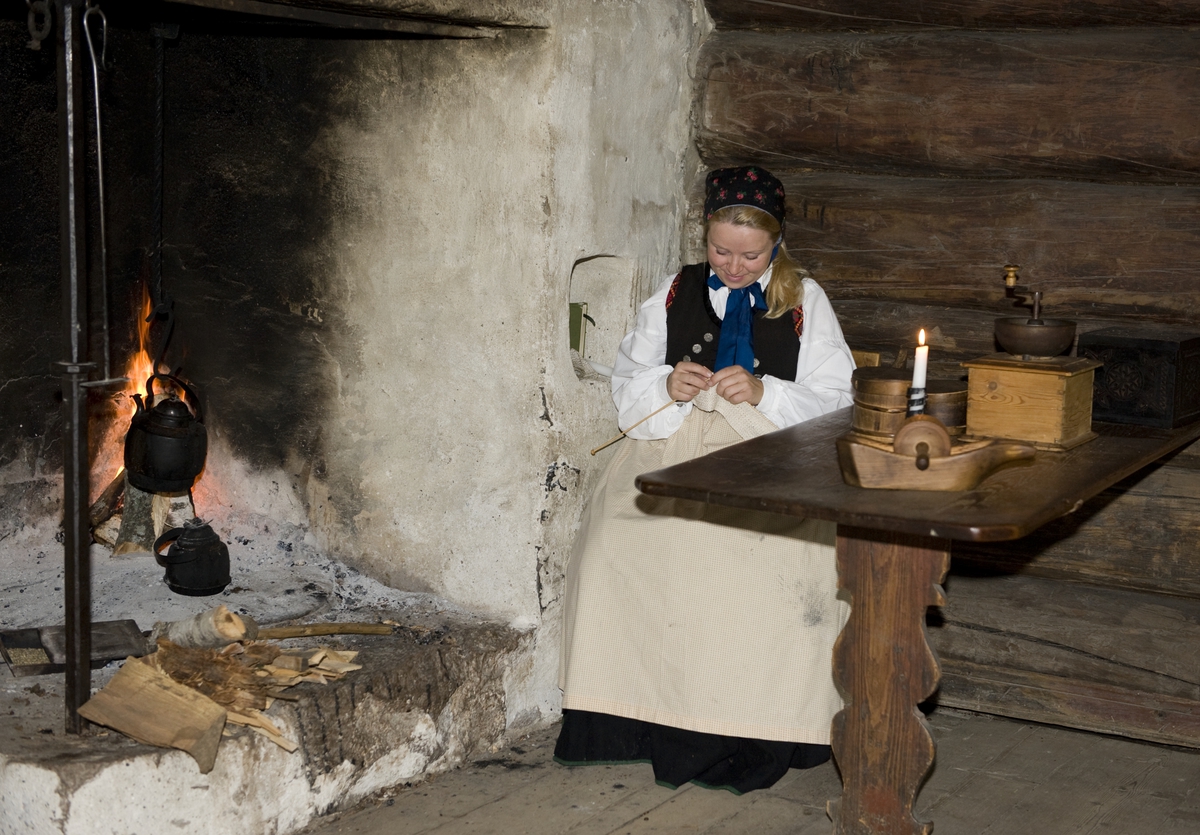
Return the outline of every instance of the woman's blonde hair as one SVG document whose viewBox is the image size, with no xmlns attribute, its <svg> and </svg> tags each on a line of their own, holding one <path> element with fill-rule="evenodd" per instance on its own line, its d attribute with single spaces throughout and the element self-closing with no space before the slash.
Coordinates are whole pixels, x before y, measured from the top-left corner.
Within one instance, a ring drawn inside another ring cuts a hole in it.
<svg viewBox="0 0 1200 835">
<path fill-rule="evenodd" d="M 772 264 L 773 273 L 764 294 L 768 307 L 766 318 L 776 318 L 793 309 L 801 306 L 803 299 L 802 279 L 810 276 L 809 272 L 795 262 L 788 254 L 781 238 L 781 226 L 772 215 L 752 206 L 726 206 L 713 213 L 706 223 L 706 233 L 713 223 L 723 222 L 742 227 L 748 227 L 765 232 L 780 243 Z"/>
</svg>

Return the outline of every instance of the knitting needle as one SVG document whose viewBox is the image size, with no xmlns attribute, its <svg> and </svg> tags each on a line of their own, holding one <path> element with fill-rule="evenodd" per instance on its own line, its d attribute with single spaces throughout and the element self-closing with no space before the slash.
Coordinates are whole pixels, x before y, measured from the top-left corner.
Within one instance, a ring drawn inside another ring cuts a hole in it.
<svg viewBox="0 0 1200 835">
<path fill-rule="evenodd" d="M 640 420 L 605 443 L 590 451 L 593 457 L 596 453 L 621 439 L 630 431 L 651 418 L 665 410 L 677 402 L 673 400 L 662 407 L 656 410 Z"/>
</svg>

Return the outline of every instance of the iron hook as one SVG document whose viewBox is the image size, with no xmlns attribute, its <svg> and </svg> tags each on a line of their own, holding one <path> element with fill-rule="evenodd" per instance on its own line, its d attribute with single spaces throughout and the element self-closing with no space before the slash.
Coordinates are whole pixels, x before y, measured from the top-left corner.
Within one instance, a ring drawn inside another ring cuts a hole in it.
<svg viewBox="0 0 1200 835">
<path fill-rule="evenodd" d="M 89 3 L 82 16 L 83 25 L 88 43 L 89 51 L 95 70 L 96 61 L 92 33 L 89 23 L 90 15 L 97 14 L 101 21 L 101 53 L 98 68 L 106 70 L 107 30 L 107 20 L 105 14 L 93 1 Z"/>
</svg>

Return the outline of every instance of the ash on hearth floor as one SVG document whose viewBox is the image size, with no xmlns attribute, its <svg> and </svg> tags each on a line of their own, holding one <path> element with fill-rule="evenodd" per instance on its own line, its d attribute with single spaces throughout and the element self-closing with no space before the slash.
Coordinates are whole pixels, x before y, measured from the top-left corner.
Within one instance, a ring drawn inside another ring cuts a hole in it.
<svg viewBox="0 0 1200 835">
<path fill-rule="evenodd" d="M 123 833 L 269 831 L 279 835 L 299 829 L 316 815 L 340 808 L 385 787 L 443 771 L 501 742 L 507 730 L 505 675 L 527 653 L 531 632 L 481 618 L 438 598 L 391 589 L 322 554 L 298 527 L 248 515 L 215 525 L 230 548 L 232 582 L 222 594 L 191 598 L 173 593 L 163 581 L 164 571 L 150 554 L 112 558 L 103 546 L 93 546 L 93 621 L 132 619 L 145 631 L 157 621 L 182 620 L 221 604 L 266 626 L 290 622 L 394 621 L 393 635 L 322 636 L 321 643 L 361 652 L 364 668 L 339 682 L 296 685 L 296 701 L 277 701 L 269 712 L 274 723 L 300 747 L 290 754 L 262 736 L 241 731 L 222 742 L 213 770 L 202 775 L 187 753 L 143 745 L 100 728 L 85 736 L 64 735 L 63 675 L 56 674 L 18 678 L 0 664 L 0 833 Z M 41 530 L 30 524 L 0 540 L 0 558 L 7 569 L 0 584 L 0 630 L 62 624 L 62 549 L 48 523 Z M 110 681 L 121 661 L 92 672 L 93 693 Z M 299 646 L 313 639 L 293 639 L 282 644 Z"/>
<path fill-rule="evenodd" d="M 439 598 L 392 589 L 321 553 L 302 528 L 255 515 L 230 516 L 213 526 L 229 546 L 232 583 L 220 594 L 204 597 L 190 597 L 173 593 L 163 581 L 164 571 L 149 552 L 113 557 L 108 547 L 97 544 L 91 547 L 93 621 L 132 619 L 144 630 L 149 630 L 156 621 L 178 621 L 222 603 L 237 614 L 247 614 L 263 625 L 295 620 L 365 620 L 362 613 L 430 606 L 461 615 L 470 614 Z M 63 551 L 46 525 L 23 529 L 0 542 L 0 553 L 6 570 L 0 584 L 0 629 L 14 629 L 63 623 Z"/>
</svg>

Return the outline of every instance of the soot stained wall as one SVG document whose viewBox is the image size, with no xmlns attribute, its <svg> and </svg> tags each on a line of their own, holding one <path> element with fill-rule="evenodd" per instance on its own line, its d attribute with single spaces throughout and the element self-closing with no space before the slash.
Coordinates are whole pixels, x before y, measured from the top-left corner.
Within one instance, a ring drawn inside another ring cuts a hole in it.
<svg viewBox="0 0 1200 835">
<path fill-rule="evenodd" d="M 58 269 L 57 146 L 54 51 L 33 52 L 23 48 L 29 37 L 22 18 L 0 19 L 0 121 L 5 127 L 0 132 L 0 236 L 0 410 L 0 467 L 28 452 L 31 456 L 30 469 L 61 467 L 61 451 L 57 444 L 59 403 L 55 398 L 59 385 L 49 366 L 61 349 Z"/>
<path fill-rule="evenodd" d="M 230 24 L 230 16 L 183 11 L 181 36 L 166 48 L 163 287 L 175 300 L 176 327 L 167 360 L 197 386 L 212 430 L 252 467 L 279 467 L 300 455 L 321 471 L 321 441 L 317 418 L 338 383 L 333 359 L 348 331 L 339 308 L 345 291 L 331 284 L 323 242 L 345 186 L 315 140 L 326 124 L 354 118 L 353 105 L 329 92 L 348 84 L 338 69 L 359 41 L 304 37 L 285 29 Z M 0 122 L 13 126 L 0 137 L 0 192 L 15 197 L 0 204 L 0 280 L 6 303 L 0 311 L 0 467 L 33 452 L 29 470 L 56 470 L 60 465 L 58 380 L 49 367 L 61 351 L 55 64 L 53 44 L 31 52 L 22 15 L 0 20 Z M 154 41 L 148 20 L 109 10 L 109 66 L 101 79 L 114 372 L 120 373 L 136 342 L 136 313 L 150 270 L 154 116 Z M 99 360 L 98 214 L 91 176 L 92 326 L 93 359 Z M 106 395 L 93 393 L 93 434 L 128 407 Z M 84 96 L 91 119 L 90 79 Z"/>
<path fill-rule="evenodd" d="M 354 48 L 355 42 L 185 32 L 168 56 L 167 205 L 164 275 L 177 299 L 177 356 L 206 395 L 213 423 L 242 458 L 256 466 L 278 466 L 295 450 L 320 458 L 318 418 L 338 384 L 329 357 L 332 344 L 344 338 L 347 328 L 340 311 L 345 289 L 331 285 L 326 254 L 321 249 L 343 185 L 315 142 L 326 121 L 345 117 L 326 108 L 326 93 L 338 80 L 339 53 Z"/>
</svg>

